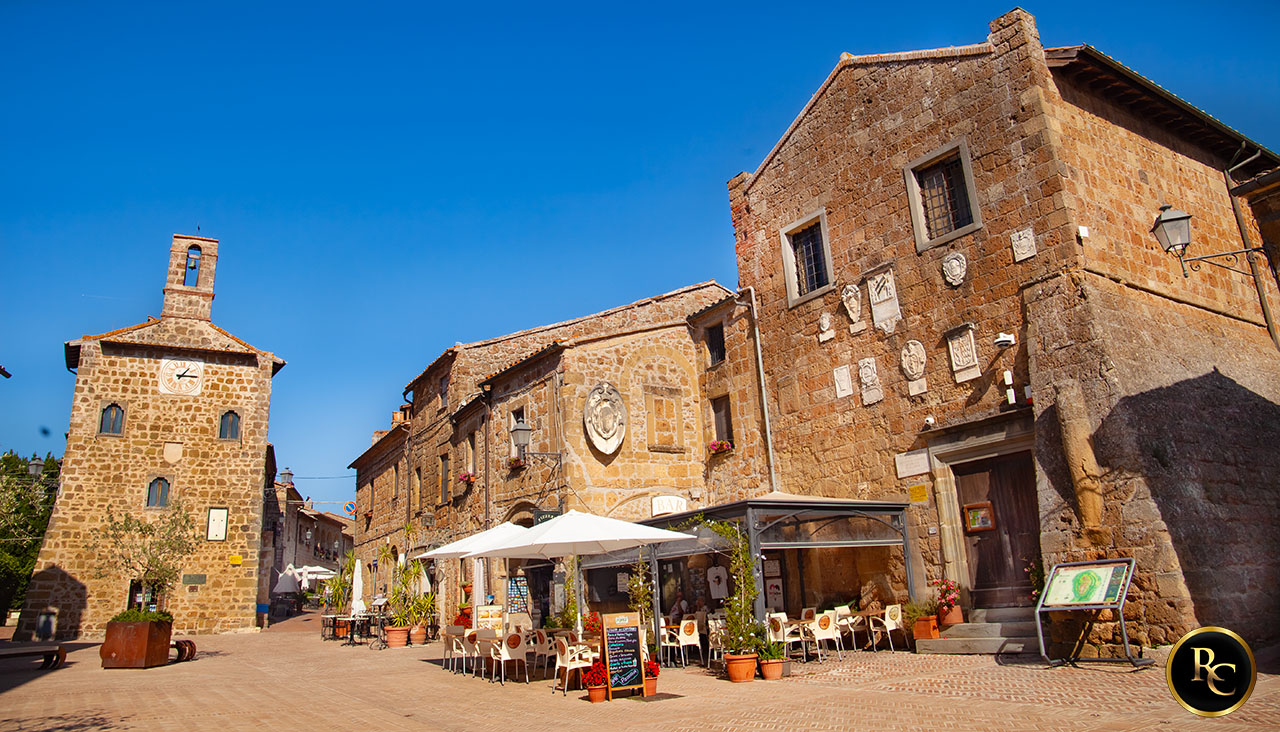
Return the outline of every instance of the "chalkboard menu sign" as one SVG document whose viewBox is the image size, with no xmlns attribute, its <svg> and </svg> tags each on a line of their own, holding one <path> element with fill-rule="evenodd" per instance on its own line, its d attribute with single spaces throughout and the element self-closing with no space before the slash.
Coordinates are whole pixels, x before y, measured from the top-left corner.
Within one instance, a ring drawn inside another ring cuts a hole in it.
<svg viewBox="0 0 1280 732">
<path fill-rule="evenodd" d="M 640 688 L 643 694 L 644 682 L 640 633 L 640 616 L 636 613 L 604 614 L 602 618 L 604 655 L 608 677 L 608 698 L 612 699 L 613 691 L 618 690 Z"/>
</svg>

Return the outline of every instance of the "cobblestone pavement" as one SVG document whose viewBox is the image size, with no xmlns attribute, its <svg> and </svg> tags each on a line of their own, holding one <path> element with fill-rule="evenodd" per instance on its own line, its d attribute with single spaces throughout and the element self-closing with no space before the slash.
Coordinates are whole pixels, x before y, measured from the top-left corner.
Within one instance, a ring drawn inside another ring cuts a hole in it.
<svg viewBox="0 0 1280 732">
<path fill-rule="evenodd" d="M 310 732 L 329 730 L 639 730 L 1002 730 L 1276 730 L 1280 714 L 1280 680 L 1274 662 L 1266 663 L 1250 701 L 1226 719 L 1204 720 L 1185 712 L 1168 694 L 1161 668 L 1134 672 L 1117 665 L 1053 668 L 1027 661 L 1001 663 L 991 657 L 919 656 L 906 653 L 844 653 L 844 659 L 793 665 L 793 676 L 780 681 L 731 684 L 698 667 L 664 670 L 659 680 L 659 696 L 645 701 L 634 697 L 591 706 L 582 692 L 553 693 L 550 681 L 499 684 L 448 672 L 440 666 L 441 645 L 377 651 L 322 641 L 314 633 L 270 633 L 196 637 L 200 652 L 195 661 L 147 670 L 102 670 L 94 643 L 74 643 L 65 668 L 50 672 L 36 671 L 37 662 L 14 659 L 0 660 L 0 730 L 249 730 L 271 729 Z"/>
</svg>

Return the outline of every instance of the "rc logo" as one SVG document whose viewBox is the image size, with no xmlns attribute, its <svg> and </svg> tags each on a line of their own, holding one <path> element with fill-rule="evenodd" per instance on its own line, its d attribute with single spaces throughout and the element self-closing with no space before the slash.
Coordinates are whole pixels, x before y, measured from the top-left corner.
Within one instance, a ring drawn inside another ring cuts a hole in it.
<svg viewBox="0 0 1280 732">
<path fill-rule="evenodd" d="M 1238 709 L 1250 696 L 1256 681 L 1256 666 L 1252 652 L 1247 643 L 1236 633 L 1221 627 L 1204 627 L 1190 632 L 1181 638 L 1171 651 L 1166 666 L 1166 677 L 1172 695 L 1187 710 L 1200 716 L 1215 717 L 1226 715 Z"/>
</svg>

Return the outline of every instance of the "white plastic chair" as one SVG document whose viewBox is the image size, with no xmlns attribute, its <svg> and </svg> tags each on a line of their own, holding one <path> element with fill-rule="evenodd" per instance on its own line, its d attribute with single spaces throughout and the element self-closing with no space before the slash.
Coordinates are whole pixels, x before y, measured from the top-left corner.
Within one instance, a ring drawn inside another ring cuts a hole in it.
<svg viewBox="0 0 1280 732">
<path fill-rule="evenodd" d="M 458 662 L 463 656 L 464 651 L 463 644 L 463 626 L 457 625 L 450 625 L 445 627 L 444 638 L 444 657 L 441 664 L 450 670 L 454 670 Z"/>
<path fill-rule="evenodd" d="M 859 615 L 854 614 L 850 605 L 835 606 L 837 629 L 840 634 L 847 632 L 851 635 L 850 649 L 857 649 L 856 634 L 858 630 L 867 630 L 869 634 L 865 618 Z"/>
<path fill-rule="evenodd" d="M 555 673 L 558 680 L 562 669 L 564 670 L 563 693 L 567 696 L 568 683 L 573 670 L 581 668 L 590 668 L 592 664 L 588 649 L 584 646 L 569 645 L 564 637 L 557 637 L 555 641 L 556 653 L 556 666 Z"/>
<path fill-rule="evenodd" d="M 486 669 L 486 665 L 482 660 L 490 656 L 490 646 L 498 642 L 499 638 L 497 630 L 484 628 L 476 631 L 475 640 L 476 647 L 474 657 L 473 677 L 477 670 L 483 679 Z"/>
<path fill-rule="evenodd" d="M 883 616 L 870 616 L 869 621 L 870 630 L 873 637 L 872 643 L 873 647 L 878 646 L 881 631 L 888 638 L 891 652 L 895 651 L 891 635 L 894 630 L 903 631 L 901 609 L 901 604 L 887 605 Z"/>
<path fill-rule="evenodd" d="M 789 647 L 794 644 L 799 644 L 801 648 L 803 657 L 807 662 L 807 652 L 805 646 L 805 639 L 799 626 L 788 626 L 786 612 L 768 614 L 768 637 L 771 642 L 785 644 L 789 656 Z"/>
<path fill-rule="evenodd" d="M 554 645 L 545 631 L 541 630 L 532 631 L 529 647 L 534 656 L 534 662 L 537 666 L 538 658 L 542 658 L 542 664 L 543 676 L 545 677 L 547 668 L 551 660 L 555 655 L 555 650 Z"/>
<path fill-rule="evenodd" d="M 706 659 L 703 655 L 701 647 L 701 635 L 698 630 L 696 616 L 687 616 L 681 623 L 677 633 L 677 639 L 683 663 L 687 668 L 687 655 L 685 648 L 691 646 L 698 650 L 700 663 L 706 667 Z"/>
<path fill-rule="evenodd" d="M 490 655 L 501 674 L 501 683 L 505 686 L 505 674 L 507 662 L 516 661 L 524 665 L 527 685 L 529 681 L 529 666 L 527 657 L 528 647 L 522 632 L 512 632 L 507 635 L 505 639 L 500 638 L 490 643 Z M 491 673 L 491 683 L 493 678 Z"/>
<path fill-rule="evenodd" d="M 464 629 L 464 634 L 462 638 L 461 658 L 462 662 L 461 667 L 461 672 L 466 673 L 468 660 L 472 665 L 472 671 L 473 675 L 475 671 L 475 666 L 478 662 L 477 630 L 472 629 Z"/>
<path fill-rule="evenodd" d="M 809 638 L 813 642 L 819 661 L 823 660 L 824 644 L 830 642 L 834 645 L 838 658 L 842 659 L 842 640 L 836 622 L 836 614 L 834 610 L 830 610 L 817 615 L 815 619 L 806 626 Z"/>
<path fill-rule="evenodd" d="M 725 623 L 724 619 L 709 616 L 707 620 L 708 628 L 708 665 L 715 660 L 717 654 L 719 654 L 721 663 L 724 664 L 724 647 L 723 638 Z"/>
</svg>

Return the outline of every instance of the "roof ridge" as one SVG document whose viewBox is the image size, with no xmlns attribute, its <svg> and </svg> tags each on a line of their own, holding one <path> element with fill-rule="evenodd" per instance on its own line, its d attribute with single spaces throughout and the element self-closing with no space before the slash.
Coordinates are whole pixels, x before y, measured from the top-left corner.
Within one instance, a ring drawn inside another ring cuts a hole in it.
<svg viewBox="0 0 1280 732">
<path fill-rule="evenodd" d="M 161 319 L 151 316 L 147 316 L 147 321 L 95 335 L 83 334 L 79 340 L 88 339 L 100 339 L 118 335 L 138 329 L 159 323 Z"/>
</svg>

